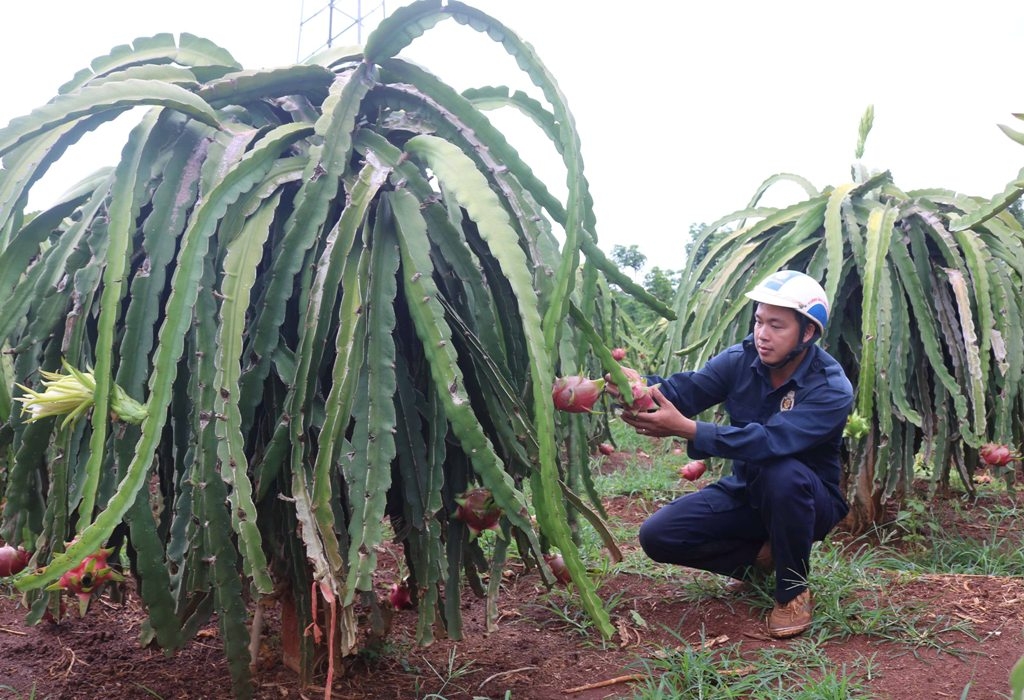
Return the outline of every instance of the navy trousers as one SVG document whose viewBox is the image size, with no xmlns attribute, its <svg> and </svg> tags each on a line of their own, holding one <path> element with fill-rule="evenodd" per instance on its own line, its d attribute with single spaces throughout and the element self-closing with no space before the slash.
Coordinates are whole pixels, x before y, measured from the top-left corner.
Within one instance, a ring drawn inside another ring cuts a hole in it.
<svg viewBox="0 0 1024 700">
<path fill-rule="evenodd" d="M 676 499 L 654 513 L 640 528 L 639 541 L 646 554 L 654 561 L 681 565 L 738 578 L 747 577 L 759 550 L 766 541 L 770 543 L 776 571 L 775 600 L 782 605 L 807 588 L 810 554 L 813 542 L 822 540 L 846 513 L 847 507 L 830 492 L 817 474 L 802 462 L 788 458 L 765 463 L 741 463 L 734 470 L 746 478 L 746 485 L 732 477 Z"/>
</svg>

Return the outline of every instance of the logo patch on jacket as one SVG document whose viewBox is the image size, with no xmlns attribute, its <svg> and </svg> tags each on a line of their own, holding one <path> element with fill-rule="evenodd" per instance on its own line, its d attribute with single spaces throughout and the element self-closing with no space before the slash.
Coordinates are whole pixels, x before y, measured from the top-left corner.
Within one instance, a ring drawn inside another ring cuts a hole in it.
<svg viewBox="0 0 1024 700">
<path fill-rule="evenodd" d="M 780 411 L 788 411 L 792 409 L 795 403 L 795 390 L 790 390 L 782 399 L 780 403 Z"/>
</svg>

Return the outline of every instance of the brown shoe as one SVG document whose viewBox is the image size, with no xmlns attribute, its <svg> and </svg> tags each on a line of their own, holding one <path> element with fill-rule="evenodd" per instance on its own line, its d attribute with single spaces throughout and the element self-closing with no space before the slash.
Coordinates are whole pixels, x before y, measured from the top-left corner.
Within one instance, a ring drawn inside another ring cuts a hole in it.
<svg viewBox="0 0 1024 700">
<path fill-rule="evenodd" d="M 813 604 L 810 591 L 806 589 L 795 598 L 785 604 L 776 604 L 768 618 L 768 632 L 771 637 L 779 639 L 792 637 L 802 633 L 810 627 L 812 620 Z"/>
</svg>

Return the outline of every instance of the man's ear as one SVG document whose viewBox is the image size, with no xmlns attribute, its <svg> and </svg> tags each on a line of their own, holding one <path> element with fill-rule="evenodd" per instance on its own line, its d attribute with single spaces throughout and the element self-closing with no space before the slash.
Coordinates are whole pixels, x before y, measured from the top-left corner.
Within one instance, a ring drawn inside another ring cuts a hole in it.
<svg viewBox="0 0 1024 700">
<path fill-rule="evenodd" d="M 812 323 L 808 323 L 805 328 L 802 340 L 803 343 L 807 343 L 814 337 L 817 330 L 817 326 Z"/>
</svg>

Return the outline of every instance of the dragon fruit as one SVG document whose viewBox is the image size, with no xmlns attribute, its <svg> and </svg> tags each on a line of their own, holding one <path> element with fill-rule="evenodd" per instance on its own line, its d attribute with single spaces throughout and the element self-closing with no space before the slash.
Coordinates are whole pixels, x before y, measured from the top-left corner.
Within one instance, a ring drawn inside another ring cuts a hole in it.
<svg viewBox="0 0 1024 700">
<path fill-rule="evenodd" d="M 1015 459 L 1015 455 L 1007 445 L 994 443 L 987 443 L 980 448 L 979 455 L 983 463 L 987 465 L 1000 467 L 1005 466 Z"/>
<path fill-rule="evenodd" d="M 103 585 L 111 581 L 121 582 L 125 580 L 123 575 L 112 569 L 108 564 L 107 560 L 114 548 L 100 550 L 85 557 L 79 565 L 63 574 L 57 582 L 48 586 L 46 590 L 61 590 L 73 592 L 79 601 L 80 613 L 83 617 L 87 611 L 93 593 L 101 589 Z"/>
<path fill-rule="evenodd" d="M 633 398 L 632 405 L 628 408 L 633 414 L 655 410 L 659 407 L 650 391 L 660 385 L 656 385 L 647 386 L 646 378 L 641 377 L 631 382 L 632 396 Z"/>
<path fill-rule="evenodd" d="M 571 576 L 565 563 L 563 557 L 559 554 L 545 554 L 544 559 L 554 575 L 555 579 L 560 583 L 567 584 L 571 581 Z"/>
<path fill-rule="evenodd" d="M 702 460 L 694 460 L 684 465 L 679 472 L 681 477 L 689 481 L 693 481 L 701 477 L 706 469 L 706 463 Z"/>
<path fill-rule="evenodd" d="M 567 376 L 556 379 L 552 391 L 552 398 L 556 409 L 567 412 L 576 413 L 583 413 L 590 412 L 604 390 L 605 380 L 601 379 L 594 380 L 581 376 Z"/>
<path fill-rule="evenodd" d="M 399 610 L 409 609 L 413 606 L 411 598 L 411 592 L 407 580 L 404 579 L 390 585 L 388 598 L 390 603 L 394 609 Z"/>
<path fill-rule="evenodd" d="M 464 522 L 470 530 L 470 538 L 473 539 L 485 530 L 496 529 L 502 511 L 496 504 L 490 491 L 485 488 L 475 488 L 460 495 L 455 499 L 458 506 L 455 514 L 456 518 Z"/>
<path fill-rule="evenodd" d="M 8 544 L 4 544 L 0 549 L 0 577 L 6 577 L 15 575 L 24 569 L 27 565 L 31 555 L 22 547 L 15 548 Z"/>
</svg>

